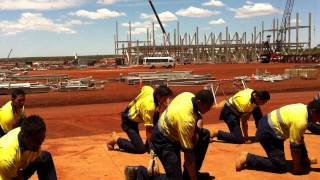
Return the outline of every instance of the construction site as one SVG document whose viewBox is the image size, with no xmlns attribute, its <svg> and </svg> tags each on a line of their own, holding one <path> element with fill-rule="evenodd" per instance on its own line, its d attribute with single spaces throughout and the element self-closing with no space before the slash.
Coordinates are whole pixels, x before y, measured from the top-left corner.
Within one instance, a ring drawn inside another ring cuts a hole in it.
<svg viewBox="0 0 320 180">
<path fill-rule="evenodd" d="M 128 137 L 121 127 L 121 113 L 140 92 L 141 88 L 146 85 L 154 87 L 165 84 L 173 91 L 173 98 L 184 91 L 194 93 L 205 88 L 212 92 L 215 98 L 214 106 L 203 117 L 204 127 L 209 129 L 214 128 L 228 131 L 228 126 L 218 118 L 222 109 L 221 103 L 237 92 L 247 88 L 270 91 L 271 100 L 261 108 L 264 115 L 285 105 L 297 103 L 302 103 L 306 104 L 312 100 L 320 90 L 319 70 L 320 66 L 320 49 L 312 47 L 313 22 L 314 14 L 310 13 L 306 16 L 307 21 L 301 21 L 299 13 L 293 14 L 294 0 L 287 0 L 281 20 L 273 17 L 271 26 L 262 21 L 259 25 L 254 26 L 253 32 L 241 32 L 230 30 L 227 25 L 224 32 L 204 34 L 200 38 L 199 27 L 194 27 L 194 33 L 183 33 L 180 27 L 182 22 L 177 22 L 173 32 L 167 32 L 164 27 L 151 0 L 148 1 L 157 20 L 145 33 L 145 39 L 133 40 L 131 22 L 129 22 L 128 34 L 120 34 L 118 22 L 116 22 L 114 40 L 114 55 L 110 58 L 91 59 L 87 61 L 78 57 L 53 61 L 45 59 L 27 63 L 18 58 L 10 62 L 10 52 L 7 58 L 1 62 L 0 75 L 0 105 L 2 106 L 11 99 L 11 94 L 14 89 L 23 89 L 26 93 L 25 111 L 27 115 L 38 114 L 45 119 L 47 133 L 42 148 L 51 152 L 54 160 L 58 178 L 64 180 L 77 179 L 84 180 L 99 179 L 104 180 L 125 179 L 124 168 L 129 165 L 136 166 L 148 166 L 149 154 L 131 154 L 120 151 L 108 151 L 106 141 L 115 130 L 121 137 Z M 235 162 L 241 151 L 253 152 L 262 156 L 266 155 L 259 142 L 248 144 L 230 144 L 219 141 L 215 141 L 209 145 L 202 167 L 200 171 L 209 173 L 213 179 L 317 179 L 320 175 L 320 163 L 313 165 L 309 173 L 297 176 L 289 172 L 281 174 L 249 170 L 239 172 L 235 171 Z M 320 146 L 319 136 L 308 131 L 304 134 L 304 140 L 310 156 L 320 159 L 319 145 Z M 154 57 L 159 59 L 169 57 L 174 59 L 173 65 L 149 66 L 147 57 Z M 256 132 L 253 117 L 249 118 L 249 137 L 254 138 Z M 291 162 L 289 139 L 284 145 L 287 162 Z M 161 30 L 162 41 L 157 42 L 155 26 L 158 22 Z M 145 127 L 139 125 L 141 138 L 145 141 Z M 295 24 L 290 23 L 292 18 L 296 20 Z M 160 172 L 166 173 L 161 165 Z M 36 173 L 31 179 L 38 179 Z"/>
<path fill-rule="evenodd" d="M 273 62 L 313 63 L 320 62 L 320 56 L 318 52 L 314 52 L 311 47 L 312 25 L 312 14 L 309 12 L 307 25 L 298 24 L 301 22 L 299 14 L 291 15 L 290 9 L 293 4 L 287 3 L 287 8 L 281 20 L 273 18 L 271 27 L 266 27 L 264 20 L 259 27 L 257 24 L 251 32 L 236 32 L 232 35 L 227 25 L 225 28 L 225 32 L 205 34 L 201 38 L 199 34 L 199 27 L 195 27 L 195 33 L 184 33 L 180 31 L 180 24 L 178 21 L 173 33 L 166 32 L 163 26 L 160 25 L 163 35 L 163 41 L 156 42 L 155 33 L 155 23 L 152 24 L 152 29 L 147 29 L 146 35 L 146 39 L 132 41 L 132 32 L 131 22 L 129 22 L 129 35 L 125 36 L 128 40 L 121 40 L 118 30 L 118 23 L 116 23 L 115 48 L 115 54 L 119 57 L 126 59 L 126 63 L 131 64 L 139 64 L 139 60 L 143 57 L 154 56 L 168 56 L 175 57 L 178 63 L 184 64 L 189 63 L 248 63 L 260 61 Z M 295 15 L 296 23 L 294 26 L 290 18 Z M 307 38 L 302 39 L 300 34 L 306 34 Z M 263 60 L 264 56 L 268 56 L 268 60 Z"/>
</svg>

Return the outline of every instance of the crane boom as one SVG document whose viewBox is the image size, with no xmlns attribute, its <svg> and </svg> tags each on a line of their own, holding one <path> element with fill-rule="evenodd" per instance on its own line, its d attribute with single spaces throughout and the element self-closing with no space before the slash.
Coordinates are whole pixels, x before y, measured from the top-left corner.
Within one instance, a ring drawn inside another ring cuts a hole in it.
<svg viewBox="0 0 320 180">
<path fill-rule="evenodd" d="M 163 34 L 166 34 L 166 32 L 159 17 L 153 4 L 151 0 L 148 0 L 151 7 L 154 13 L 161 28 Z"/>
<path fill-rule="evenodd" d="M 169 38 L 165 30 L 159 17 L 157 12 L 156 11 L 156 10 L 151 0 L 148 0 L 149 3 L 154 13 L 154 15 L 155 15 L 158 22 L 161 28 L 164 38 L 164 44 L 172 45 L 171 44 Z M 169 53 L 170 55 L 169 51 L 166 51 L 168 55 Z"/>
<path fill-rule="evenodd" d="M 291 16 L 292 11 L 295 0 L 287 0 L 286 3 L 285 9 L 283 14 L 281 24 L 280 29 L 277 35 L 277 40 L 280 41 L 285 41 L 286 31 L 288 27 L 287 28 L 289 22 L 288 22 Z"/>
<path fill-rule="evenodd" d="M 8 60 L 11 54 L 13 49 L 10 49 L 10 51 L 7 57 Z"/>
</svg>

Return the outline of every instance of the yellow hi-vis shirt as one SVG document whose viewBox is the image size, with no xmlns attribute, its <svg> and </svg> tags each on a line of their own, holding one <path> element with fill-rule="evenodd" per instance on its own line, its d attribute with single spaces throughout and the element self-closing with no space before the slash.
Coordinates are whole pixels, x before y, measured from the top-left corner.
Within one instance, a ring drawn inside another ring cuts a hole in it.
<svg viewBox="0 0 320 180">
<path fill-rule="evenodd" d="M 251 113 L 256 106 L 257 105 L 251 102 L 251 98 L 252 92 L 255 90 L 251 89 L 247 88 L 247 89 L 242 90 L 236 93 L 235 95 L 228 99 L 228 102 L 232 105 L 241 113 Z"/>
<path fill-rule="evenodd" d="M 293 104 L 284 106 L 276 110 L 275 110 L 268 114 L 268 120 L 269 124 L 273 129 L 279 138 L 284 139 L 290 138 L 290 142 L 296 144 L 301 144 L 303 135 L 305 133 L 307 126 L 308 118 L 308 114 L 307 105 L 305 105 L 300 103 L 298 104 Z"/>
<path fill-rule="evenodd" d="M 34 152 L 26 150 L 25 149 L 22 153 L 18 138 L 18 135 L 21 130 L 20 127 L 19 127 L 12 130 L 8 133 L 2 137 L 0 139 L 0 180 L 10 180 L 13 178 L 18 176 L 18 171 L 25 168 L 32 162 L 40 155 L 40 149 L 38 152 Z"/>
<path fill-rule="evenodd" d="M 158 125 L 160 132 L 170 140 L 180 144 L 183 151 L 190 151 L 194 148 L 197 138 L 195 131 L 196 131 L 197 122 L 201 117 L 200 112 L 196 112 L 193 104 L 192 99 L 195 95 L 188 92 L 184 92 L 174 98 L 167 108 L 162 114 L 159 120 Z"/>
<path fill-rule="evenodd" d="M 7 133 L 11 130 L 16 127 L 17 124 L 19 119 L 23 118 L 25 116 L 24 112 L 24 108 L 20 109 L 22 110 L 18 112 L 13 112 L 12 101 L 10 101 L 5 104 L 5 105 L 1 107 L 0 112 L 0 125 L 5 134 L 6 133 Z"/>
<path fill-rule="evenodd" d="M 129 110 L 128 115 L 131 120 L 140 123 L 144 123 L 145 126 L 153 126 L 153 116 L 154 114 L 157 110 L 154 100 L 154 95 L 153 97 L 154 90 L 152 87 L 148 86 L 144 86 L 141 91 L 139 95 L 131 102 L 129 104 Z"/>
</svg>

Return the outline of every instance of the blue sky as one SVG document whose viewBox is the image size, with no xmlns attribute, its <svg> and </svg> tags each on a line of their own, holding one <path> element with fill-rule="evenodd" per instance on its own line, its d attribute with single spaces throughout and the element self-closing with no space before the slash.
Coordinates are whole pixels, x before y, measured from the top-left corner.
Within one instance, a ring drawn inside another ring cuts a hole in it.
<svg viewBox="0 0 320 180">
<path fill-rule="evenodd" d="M 114 38 L 116 21 L 118 21 L 119 27 L 120 40 L 127 40 L 128 22 L 131 20 L 134 40 L 146 40 L 146 29 L 151 27 L 151 24 L 154 19 L 153 12 L 149 5 L 147 0 L 0 0 L 0 58 L 7 57 L 9 50 L 13 48 L 12 57 L 51 56 L 80 55 L 112 54 L 114 51 Z M 156 9 L 165 26 L 166 31 L 173 33 L 179 20 L 180 26 L 180 32 L 194 33 L 198 25 L 202 40 L 203 34 L 225 32 L 225 27 L 228 26 L 230 33 L 239 32 L 246 32 L 251 33 L 255 24 L 259 30 L 261 27 L 261 21 L 265 21 L 265 27 L 271 27 L 272 17 L 277 17 L 281 19 L 286 0 L 174 0 L 153 0 Z M 312 37 L 313 45 L 320 43 L 320 0 L 296 0 L 293 11 L 294 16 L 296 12 L 300 12 L 301 22 L 302 25 L 307 25 L 309 12 L 313 13 Z M 160 39 L 161 33 L 159 27 L 156 27 L 157 38 Z M 306 31 L 301 35 L 302 40 L 306 38 L 303 34 L 307 35 Z M 296 21 L 293 17 L 291 21 Z"/>
</svg>

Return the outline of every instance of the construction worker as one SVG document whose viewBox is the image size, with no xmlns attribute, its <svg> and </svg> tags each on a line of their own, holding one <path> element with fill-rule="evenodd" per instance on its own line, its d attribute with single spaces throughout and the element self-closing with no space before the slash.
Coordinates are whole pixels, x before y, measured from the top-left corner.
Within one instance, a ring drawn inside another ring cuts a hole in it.
<svg viewBox="0 0 320 180">
<path fill-rule="evenodd" d="M 148 150 L 149 146 L 149 140 L 151 136 L 151 131 L 154 124 L 159 118 L 159 113 L 160 109 L 165 109 L 167 105 L 169 100 L 173 93 L 168 87 L 164 85 L 160 85 L 154 90 L 151 86 L 146 86 L 142 87 L 140 94 L 131 102 L 121 115 L 122 121 L 121 127 L 127 134 L 130 140 L 118 137 L 114 131 L 111 138 L 107 143 L 108 150 L 113 150 L 116 143 L 120 149 L 126 152 L 140 154 L 144 153 Z M 143 122 L 146 129 L 146 134 L 147 140 L 145 145 L 139 133 L 138 124 Z"/>
<path fill-rule="evenodd" d="M 307 128 L 311 133 L 315 134 L 320 135 L 320 125 L 319 123 L 309 122 L 308 123 Z M 315 97 L 314 99 L 316 100 L 320 99 L 320 91 Z"/>
<path fill-rule="evenodd" d="M 20 127 L 15 128 L 9 132 L 0 139 L 0 180 L 24 179 L 28 179 L 37 171 L 38 176 L 39 180 L 57 180 L 56 174 L 55 167 L 50 153 L 46 151 L 41 151 L 41 145 L 45 139 L 46 127 L 44 122 L 42 118 L 36 115 L 32 115 L 24 119 Z"/>
<path fill-rule="evenodd" d="M 16 127 L 18 127 L 21 123 L 21 118 L 22 120 L 25 116 L 24 109 L 25 98 L 25 92 L 21 89 L 14 89 L 11 95 L 11 101 L 7 102 L 5 105 L 0 108 L 0 137 L 1 137 Z"/>
<path fill-rule="evenodd" d="M 173 99 L 169 106 L 162 114 L 157 125 L 154 129 L 151 139 L 151 146 L 154 153 L 160 160 L 166 173 L 165 175 L 165 179 L 174 179 L 176 180 L 189 179 L 193 180 L 198 179 L 202 179 L 205 177 L 210 177 L 209 173 L 199 173 L 203 161 L 209 144 L 211 135 L 209 130 L 197 127 L 197 122 L 202 118 L 202 114 L 207 113 L 211 108 L 214 102 L 214 98 L 212 92 L 208 90 L 202 90 L 195 94 L 187 92 L 182 93 Z M 142 166 L 127 166 L 125 169 L 125 175 L 127 180 L 140 179 L 149 179 L 151 178 L 155 179 L 159 178 L 148 175 L 148 170 Z M 182 173 L 180 151 L 184 152 L 184 170 Z"/>
<path fill-rule="evenodd" d="M 288 105 L 282 107 L 273 111 L 266 116 L 265 116 L 260 120 L 256 134 L 256 138 L 260 143 L 264 149 L 268 157 L 263 157 L 246 152 L 242 152 L 236 163 L 236 170 L 239 171 L 245 168 L 281 173 L 287 172 L 287 165 L 284 152 L 284 142 L 286 139 L 290 139 L 290 148 L 293 161 L 293 174 L 300 174 L 306 172 L 310 168 L 310 164 L 316 163 L 316 159 L 309 159 L 304 140 L 304 134 L 307 128 L 308 122 L 320 122 L 320 100 L 313 100 L 307 105 L 301 103 Z"/>
<path fill-rule="evenodd" d="M 242 90 L 237 93 L 226 101 L 220 114 L 220 120 L 224 120 L 228 127 L 230 132 L 225 132 L 221 130 L 213 130 L 213 137 L 217 137 L 218 140 L 224 140 L 222 141 L 238 144 L 251 143 L 248 137 L 248 120 L 252 114 L 255 121 L 256 127 L 257 127 L 259 119 L 263 118 L 260 106 L 265 104 L 270 99 L 270 95 L 268 91 L 259 91 L 248 88 L 243 90 Z M 240 123 L 240 119 L 241 121 L 242 128 L 241 130 Z"/>
</svg>

